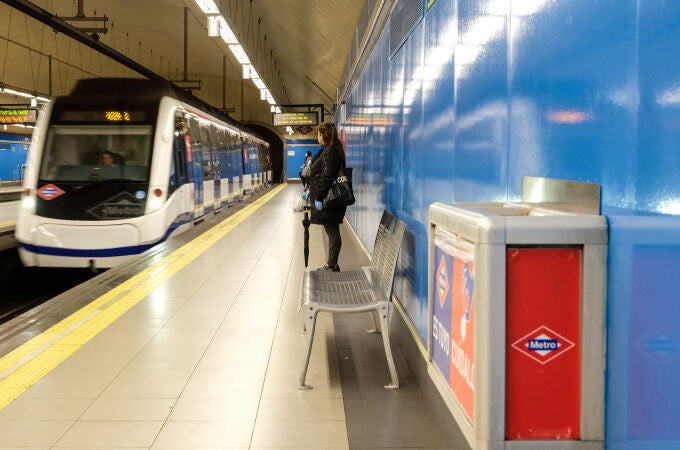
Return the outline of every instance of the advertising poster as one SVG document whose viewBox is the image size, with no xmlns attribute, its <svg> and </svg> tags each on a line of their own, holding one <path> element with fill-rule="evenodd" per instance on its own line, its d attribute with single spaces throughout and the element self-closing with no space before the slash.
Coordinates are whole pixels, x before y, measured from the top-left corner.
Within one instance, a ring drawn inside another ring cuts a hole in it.
<svg viewBox="0 0 680 450">
<path fill-rule="evenodd" d="M 472 244 L 442 230 L 436 229 L 435 236 L 433 298 L 433 312 L 431 344 L 433 361 L 448 383 L 455 397 L 471 423 L 474 417 L 474 385 L 473 381 L 474 353 L 474 249 Z"/>
</svg>

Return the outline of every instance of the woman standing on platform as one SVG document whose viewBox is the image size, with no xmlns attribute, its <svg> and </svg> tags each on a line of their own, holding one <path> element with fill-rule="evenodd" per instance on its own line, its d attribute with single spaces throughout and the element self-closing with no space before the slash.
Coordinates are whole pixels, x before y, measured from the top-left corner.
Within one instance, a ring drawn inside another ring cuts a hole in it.
<svg viewBox="0 0 680 450">
<path fill-rule="evenodd" d="M 309 187 L 309 200 L 313 201 L 310 223 L 322 225 L 329 241 L 327 263 L 317 270 L 340 271 L 338 259 L 342 244 L 339 226 L 343 221 L 347 207 L 323 208 L 323 200 L 331 186 L 331 182 L 336 178 L 339 168 L 345 164 L 345 154 L 334 123 L 325 122 L 319 125 L 318 136 L 318 141 L 321 146 L 319 152 L 315 155 L 310 168 Z"/>
</svg>

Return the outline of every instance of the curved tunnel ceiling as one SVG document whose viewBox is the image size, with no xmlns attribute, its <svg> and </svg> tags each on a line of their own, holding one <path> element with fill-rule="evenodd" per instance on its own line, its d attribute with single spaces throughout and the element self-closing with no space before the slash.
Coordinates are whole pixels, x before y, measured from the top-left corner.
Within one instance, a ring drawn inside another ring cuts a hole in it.
<svg viewBox="0 0 680 450">
<path fill-rule="evenodd" d="M 249 80 L 242 83 L 249 94 L 241 95 L 242 68 L 222 41 L 208 36 L 206 17 L 194 0 L 32 0 L 31 4 L 62 18 L 79 16 L 79 7 L 86 18 L 107 16 L 106 33 L 97 33 L 100 42 L 166 78 L 173 80 L 201 81 L 201 88 L 193 93 L 213 105 L 232 109 L 239 120 L 256 120 L 269 114 L 269 105 L 259 100 L 258 92 Z M 217 0 L 224 15 L 228 16 L 240 40 L 249 51 L 249 56 L 279 104 L 324 104 L 327 110 L 331 110 L 344 72 L 350 49 L 354 42 L 356 27 L 366 5 L 366 0 Z M 12 7 L 13 0 L 0 0 L 0 83 L 44 94 L 61 95 L 68 92 L 78 78 L 94 76 L 138 76 L 83 45 L 54 32 L 51 28 Z M 68 21 L 77 27 L 100 27 L 102 22 Z M 187 28 L 186 38 L 187 52 L 185 75 L 185 7 Z M 2 96 L 0 103 L 8 103 L 7 96 Z"/>
</svg>

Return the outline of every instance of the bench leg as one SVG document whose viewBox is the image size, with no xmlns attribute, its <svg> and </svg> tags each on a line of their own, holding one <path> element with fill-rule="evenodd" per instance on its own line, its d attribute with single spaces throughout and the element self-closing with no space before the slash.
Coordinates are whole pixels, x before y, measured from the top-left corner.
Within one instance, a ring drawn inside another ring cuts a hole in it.
<svg viewBox="0 0 680 450">
<path fill-rule="evenodd" d="M 386 358 L 387 360 L 392 382 L 384 387 L 387 389 L 399 389 L 399 384 L 398 377 L 391 349 L 389 333 L 389 327 L 392 314 L 393 306 L 391 302 L 389 302 L 380 306 L 379 314 L 381 325 L 381 329 Z"/>
<path fill-rule="evenodd" d="M 373 324 L 373 328 L 366 331 L 368 333 L 379 333 L 380 331 L 378 324 L 380 321 L 378 313 L 378 311 L 372 309 L 371 313 Z"/>
<path fill-rule="evenodd" d="M 310 389 L 313 387 L 305 384 L 306 375 L 311 355 L 312 348 L 315 331 L 315 325 L 318 312 L 316 308 L 312 306 L 305 306 L 303 311 L 305 315 L 304 318 L 304 322 L 307 333 L 307 346 L 305 360 L 300 373 L 298 390 L 303 390 Z"/>
</svg>

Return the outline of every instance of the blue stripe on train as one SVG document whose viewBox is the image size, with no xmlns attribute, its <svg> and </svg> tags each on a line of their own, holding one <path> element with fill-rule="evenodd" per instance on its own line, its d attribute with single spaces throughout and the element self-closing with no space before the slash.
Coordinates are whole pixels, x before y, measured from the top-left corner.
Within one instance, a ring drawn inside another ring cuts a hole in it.
<svg viewBox="0 0 680 450">
<path fill-rule="evenodd" d="M 192 221 L 193 215 L 189 213 L 184 213 L 176 218 L 166 231 L 164 235 L 155 242 L 133 246 L 105 249 L 72 249 L 41 246 L 19 242 L 19 246 L 30 252 L 42 255 L 74 257 L 85 257 L 89 258 L 100 257 L 108 257 L 129 256 L 139 254 L 163 242 L 180 226 Z"/>
</svg>

